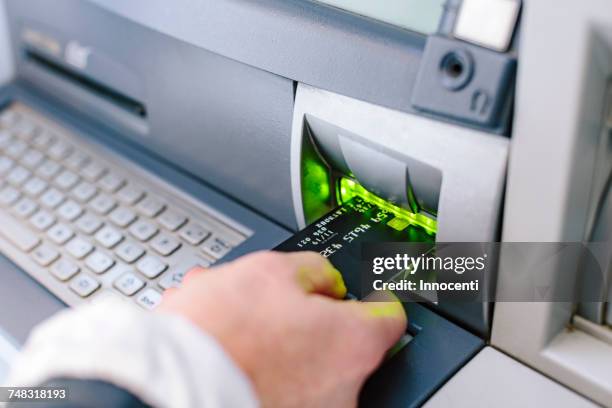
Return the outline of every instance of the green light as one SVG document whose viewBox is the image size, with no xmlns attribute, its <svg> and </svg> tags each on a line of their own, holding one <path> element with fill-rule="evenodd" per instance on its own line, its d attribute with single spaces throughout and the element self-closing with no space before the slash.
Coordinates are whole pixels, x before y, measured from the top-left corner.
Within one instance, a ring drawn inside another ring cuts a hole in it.
<svg viewBox="0 0 612 408">
<path fill-rule="evenodd" d="M 304 162 L 303 173 L 304 187 L 311 195 L 313 199 L 320 201 L 325 201 L 329 200 L 330 196 L 329 178 L 327 169 L 319 162 L 312 160 L 308 160 Z"/>
<path fill-rule="evenodd" d="M 415 213 L 403 208 L 396 206 L 370 192 L 353 180 L 346 178 L 341 178 L 337 186 L 337 199 L 339 203 L 344 203 L 352 199 L 353 197 L 358 196 L 367 201 L 393 214 L 398 218 L 405 220 L 410 224 L 417 225 L 424 229 L 429 235 L 435 235 L 437 230 L 437 221 L 423 214 Z"/>
</svg>

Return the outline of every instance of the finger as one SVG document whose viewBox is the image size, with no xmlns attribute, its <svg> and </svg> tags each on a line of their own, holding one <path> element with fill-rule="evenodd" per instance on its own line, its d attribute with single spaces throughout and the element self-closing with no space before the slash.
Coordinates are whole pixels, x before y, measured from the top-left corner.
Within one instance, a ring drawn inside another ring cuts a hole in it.
<svg viewBox="0 0 612 408">
<path fill-rule="evenodd" d="M 208 270 L 208 269 L 198 265 L 199 266 L 195 266 L 186 273 L 182 281 L 182 284 L 185 284 L 192 279 L 202 273 Z"/>
<path fill-rule="evenodd" d="M 308 293 L 314 293 L 341 299 L 346 296 L 347 290 L 341 274 L 326 258 L 315 252 L 295 252 L 282 255 L 294 265 L 293 271 L 295 280 L 302 289 Z"/>
<path fill-rule="evenodd" d="M 389 349 L 405 334 L 408 321 L 407 316 L 401 302 L 390 292 L 375 292 L 377 293 L 365 301 L 348 301 L 339 304 L 339 307 L 345 307 L 348 312 L 361 321 L 365 331 L 370 333 L 379 342 L 382 354 Z"/>
</svg>

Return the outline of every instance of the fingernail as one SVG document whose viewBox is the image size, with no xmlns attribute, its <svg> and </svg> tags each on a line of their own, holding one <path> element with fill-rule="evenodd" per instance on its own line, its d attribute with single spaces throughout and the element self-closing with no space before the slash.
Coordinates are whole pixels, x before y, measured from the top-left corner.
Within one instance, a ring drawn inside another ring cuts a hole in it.
<svg viewBox="0 0 612 408">
<path fill-rule="evenodd" d="M 333 277 L 334 281 L 333 288 L 334 292 L 340 297 L 342 298 L 346 296 L 347 290 L 346 286 L 341 273 L 330 263 L 329 266 L 329 272 Z"/>
<path fill-rule="evenodd" d="M 369 302 L 368 313 L 373 317 L 406 317 L 405 311 L 401 303 L 397 302 Z"/>
</svg>

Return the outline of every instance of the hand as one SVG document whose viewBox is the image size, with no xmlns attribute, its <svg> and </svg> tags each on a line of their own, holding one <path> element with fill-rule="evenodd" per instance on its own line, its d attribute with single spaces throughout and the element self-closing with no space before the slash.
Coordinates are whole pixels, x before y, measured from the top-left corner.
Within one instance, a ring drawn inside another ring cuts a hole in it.
<svg viewBox="0 0 612 408">
<path fill-rule="evenodd" d="M 381 362 L 386 352 L 405 332 L 407 320 L 400 302 L 367 302 L 345 301 L 346 289 L 340 273 L 324 258 L 313 252 L 283 254 L 271 252 L 260 252 L 212 269 L 194 269 L 187 274 L 181 288 L 166 292 L 159 312 L 180 314 L 209 334 L 215 337 L 251 380 L 263 407 L 347 407 L 356 405 L 359 391 L 367 377 Z"/>
</svg>

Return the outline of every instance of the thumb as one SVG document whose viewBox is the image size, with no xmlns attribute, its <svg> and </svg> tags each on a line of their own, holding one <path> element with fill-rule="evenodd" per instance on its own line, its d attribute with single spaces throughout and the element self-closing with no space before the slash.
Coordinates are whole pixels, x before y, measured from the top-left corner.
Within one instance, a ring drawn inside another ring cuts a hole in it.
<svg viewBox="0 0 612 408">
<path fill-rule="evenodd" d="M 407 328 L 408 319 L 402 304 L 392 292 L 380 292 L 376 292 L 359 302 L 355 301 L 349 301 L 343 302 L 347 307 L 347 312 L 351 314 L 356 318 L 361 320 L 364 330 L 368 331 L 375 338 L 376 344 L 380 345 L 382 354 L 391 348 L 405 333 Z"/>
</svg>

